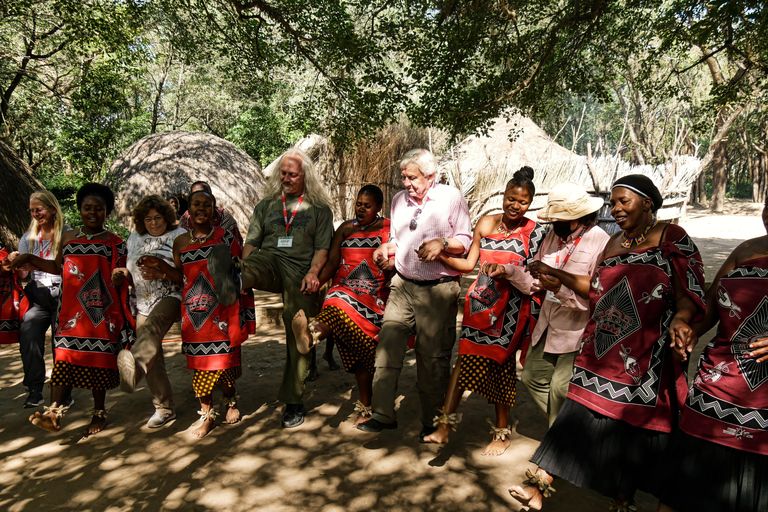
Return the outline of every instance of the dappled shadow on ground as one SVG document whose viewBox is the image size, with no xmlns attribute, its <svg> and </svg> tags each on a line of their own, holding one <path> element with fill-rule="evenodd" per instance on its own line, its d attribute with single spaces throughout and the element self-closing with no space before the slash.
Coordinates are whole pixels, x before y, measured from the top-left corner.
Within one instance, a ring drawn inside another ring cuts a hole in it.
<svg viewBox="0 0 768 512">
<path fill-rule="evenodd" d="M 0 416 L 0 509 L 16 511 L 44 509 L 69 510 L 326 510 L 516 510 L 521 507 L 508 496 L 506 488 L 522 480 L 528 461 L 546 430 L 546 422 L 521 385 L 513 415 L 520 422 L 512 446 L 502 457 L 488 458 L 479 454 L 490 439 L 486 420 L 494 411 L 483 399 L 473 395 L 465 399 L 460 409 L 465 418 L 447 446 L 419 445 L 418 400 L 415 389 L 415 359 L 410 352 L 402 375 L 398 430 L 375 435 L 353 429 L 353 404 L 357 397 L 353 376 L 342 371 L 330 372 L 321 360 L 319 380 L 307 384 L 306 406 L 309 410 L 305 424 L 291 431 L 280 428 L 282 405 L 275 400 L 286 349 L 281 330 L 273 328 L 254 335 L 243 348 L 244 375 L 237 383 L 244 420 L 233 426 L 218 425 L 207 438 L 196 442 L 191 434 L 199 406 L 191 391 L 191 376 L 177 343 L 165 343 L 168 371 L 176 393 L 178 418 L 166 427 L 152 431 L 143 425 L 152 411 L 149 393 L 143 386 L 130 396 L 116 390 L 108 392 L 109 425 L 103 433 L 84 439 L 81 434 L 90 419 L 85 412 L 92 406 L 90 391 L 75 389 L 76 404 L 64 419 L 64 430 L 55 435 L 33 428 L 26 419 L 32 411 L 21 408 L 25 395 L 21 382 L 22 374 L 16 346 L 0 347 L 0 363 L 4 369 L 0 400 L 5 406 Z M 547 504 L 547 510 L 587 511 L 607 508 L 607 499 L 561 482 L 556 494 Z M 652 510 L 653 500 L 644 498 L 645 510 Z"/>
</svg>

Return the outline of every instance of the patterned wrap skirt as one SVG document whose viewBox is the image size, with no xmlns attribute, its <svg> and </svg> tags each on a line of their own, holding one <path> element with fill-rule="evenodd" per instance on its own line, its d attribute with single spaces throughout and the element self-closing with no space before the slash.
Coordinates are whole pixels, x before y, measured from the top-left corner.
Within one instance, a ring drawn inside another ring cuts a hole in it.
<svg viewBox="0 0 768 512">
<path fill-rule="evenodd" d="M 343 309 L 333 306 L 325 306 L 314 320 L 324 323 L 330 327 L 346 372 L 354 373 L 358 364 L 372 374 L 375 370 L 374 361 L 375 363 L 376 342 L 354 323 Z"/>
</svg>

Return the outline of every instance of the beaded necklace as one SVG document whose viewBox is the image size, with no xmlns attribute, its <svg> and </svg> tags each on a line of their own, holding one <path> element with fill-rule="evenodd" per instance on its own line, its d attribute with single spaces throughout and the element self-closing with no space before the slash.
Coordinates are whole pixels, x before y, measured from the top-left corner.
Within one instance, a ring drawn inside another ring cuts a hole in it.
<svg viewBox="0 0 768 512">
<path fill-rule="evenodd" d="M 87 234 L 82 231 L 82 228 L 80 228 L 79 232 L 76 238 L 78 238 L 82 236 L 86 238 L 86 239 L 90 241 L 94 238 L 105 233 L 107 233 L 107 230 L 103 230 L 99 232 L 92 234 Z"/>
<path fill-rule="evenodd" d="M 200 243 L 201 245 L 207 241 L 212 235 L 214 231 L 214 227 L 212 227 L 209 233 L 203 237 L 196 237 L 193 233 L 192 229 L 188 230 L 191 238 L 189 244 L 190 245 L 192 245 L 196 243 Z"/>
<path fill-rule="evenodd" d="M 642 233 L 635 237 L 627 237 L 624 232 L 623 235 L 624 240 L 621 244 L 623 248 L 629 249 L 633 244 L 639 245 L 646 241 L 646 236 L 651 229 L 659 222 L 656 220 L 645 229 Z"/>
<path fill-rule="evenodd" d="M 380 216 L 377 215 L 373 222 L 372 222 L 367 225 L 362 225 L 361 226 L 357 220 L 354 220 L 352 224 L 353 226 L 357 226 L 360 225 L 360 227 L 360 231 L 364 231 L 373 225 L 380 220 Z"/>
<path fill-rule="evenodd" d="M 506 229 L 502 221 L 497 228 L 497 233 L 502 234 L 505 238 L 508 237 L 521 228 L 522 220 L 522 217 L 518 222 L 517 226 L 511 229 Z"/>
</svg>

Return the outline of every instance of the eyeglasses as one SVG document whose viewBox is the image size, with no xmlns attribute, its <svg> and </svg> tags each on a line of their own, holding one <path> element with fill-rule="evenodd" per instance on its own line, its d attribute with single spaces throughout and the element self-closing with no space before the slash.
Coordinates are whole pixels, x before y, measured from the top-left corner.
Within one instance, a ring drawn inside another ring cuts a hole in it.
<svg viewBox="0 0 768 512">
<path fill-rule="evenodd" d="M 34 209 L 30 209 L 28 210 L 31 215 L 42 213 L 48 211 L 48 209 L 46 208 L 38 208 Z"/>
<path fill-rule="evenodd" d="M 421 214 L 422 213 L 422 209 L 420 208 L 415 211 L 415 212 L 413 217 L 410 222 L 409 226 L 410 230 L 414 230 L 416 229 L 418 225 L 418 221 L 417 220 Z"/>
<path fill-rule="evenodd" d="M 155 217 L 148 217 L 144 219 L 145 224 L 155 223 L 159 223 L 163 221 L 165 217 L 161 216 L 157 216 Z"/>
</svg>

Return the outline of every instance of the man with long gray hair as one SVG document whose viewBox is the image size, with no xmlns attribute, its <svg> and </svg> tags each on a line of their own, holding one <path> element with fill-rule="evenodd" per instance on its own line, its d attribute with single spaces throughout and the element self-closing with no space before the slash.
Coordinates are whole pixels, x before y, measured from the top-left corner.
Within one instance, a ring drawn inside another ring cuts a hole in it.
<svg viewBox="0 0 768 512">
<path fill-rule="evenodd" d="M 319 273 L 326 262 L 333 233 L 333 215 L 330 209 L 330 198 L 322 185 L 309 156 L 299 149 L 291 148 L 280 157 L 279 168 L 268 180 L 264 197 L 255 208 L 250 223 L 241 259 L 231 259 L 228 246 L 215 246 L 208 264 L 214 281 L 217 298 L 223 304 L 233 304 L 241 290 L 252 288 L 282 294 L 284 307 L 283 318 L 286 334 L 287 358 L 278 399 L 287 404 L 281 424 L 286 428 L 298 427 L 304 420 L 303 396 L 304 384 L 309 372 L 311 356 L 299 353 L 291 326 L 294 315 L 301 309 L 311 318 L 319 312 Z"/>
<path fill-rule="evenodd" d="M 460 274 L 440 261 L 440 254 L 460 257 L 467 251 L 473 238 L 467 204 L 459 189 L 436 182 L 436 160 L 430 151 L 417 149 L 405 153 L 399 165 L 405 189 L 392 199 L 390 241 L 374 251 L 374 261 L 384 269 L 390 256 L 394 256 L 397 274 L 393 278 L 377 347 L 372 400 L 373 418 L 358 425 L 358 429 L 369 432 L 396 428 L 395 400 L 398 381 L 410 336 L 416 334 L 417 385 L 421 408 L 421 439 L 435 430 L 432 424 L 437 408 L 443 404 L 451 370 L 450 361 L 456 334 Z"/>
</svg>

